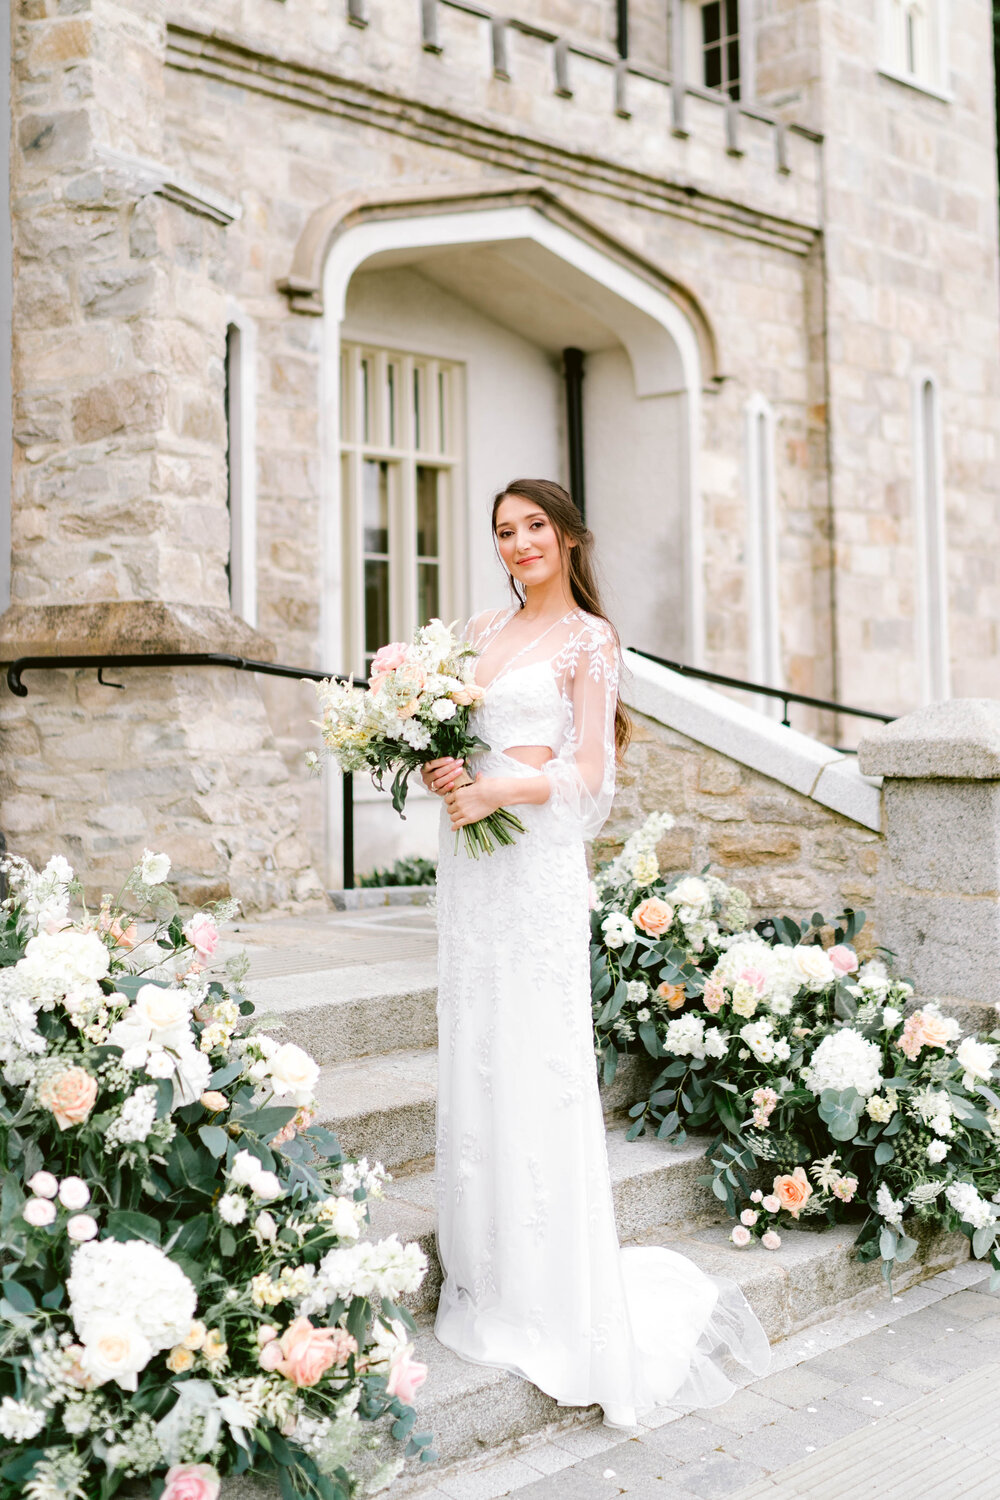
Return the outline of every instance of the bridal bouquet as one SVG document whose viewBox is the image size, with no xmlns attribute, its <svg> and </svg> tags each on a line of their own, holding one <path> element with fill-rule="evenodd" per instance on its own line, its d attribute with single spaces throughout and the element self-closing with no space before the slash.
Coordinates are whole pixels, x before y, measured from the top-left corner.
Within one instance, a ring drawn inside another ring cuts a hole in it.
<svg viewBox="0 0 1000 1500">
<path fill-rule="evenodd" d="M 490 748 L 470 727 L 469 720 L 484 691 L 472 678 L 473 647 L 457 639 L 449 628 L 436 619 L 416 631 L 412 644 L 392 643 L 381 648 L 374 657 L 367 690 L 351 682 L 324 681 L 317 686 L 322 712 L 320 726 L 324 742 L 344 773 L 367 769 L 380 789 L 387 773 L 393 772 L 391 791 L 393 807 L 402 815 L 411 774 L 427 762 L 444 756 L 465 760 L 476 751 Z M 468 855 L 491 854 L 497 845 L 512 845 L 515 835 L 526 831 L 519 817 L 502 807 L 485 818 L 462 828 Z"/>
<path fill-rule="evenodd" d="M 360 1489 L 375 1419 L 386 1418 L 408 1453 L 432 1459 L 429 1434 L 415 1433 L 412 1396 L 427 1371 L 413 1359 L 412 1319 L 394 1300 L 418 1286 L 426 1265 L 419 1246 L 360 1238 L 385 1171 L 342 1158 L 335 1136 L 315 1125 L 312 1096 L 320 1069 L 302 1048 L 250 1030 L 235 961 L 224 979 L 210 977 L 222 920 L 236 909 L 231 902 L 183 918 L 167 885 L 169 857 L 147 852 L 118 896 L 71 919 L 71 901 L 80 889 L 66 860 L 56 855 L 40 873 L 16 858 L 3 862 L 11 893 L 0 909 L 0 1323 L 0 1500 L 108 1499 L 130 1481 L 144 1480 L 161 1500 L 216 1500 L 223 1474 L 271 1474 L 288 1500 L 347 1500 Z M 387 1483 L 403 1465 L 403 1448 L 366 1478 L 369 1491 Z"/>
</svg>

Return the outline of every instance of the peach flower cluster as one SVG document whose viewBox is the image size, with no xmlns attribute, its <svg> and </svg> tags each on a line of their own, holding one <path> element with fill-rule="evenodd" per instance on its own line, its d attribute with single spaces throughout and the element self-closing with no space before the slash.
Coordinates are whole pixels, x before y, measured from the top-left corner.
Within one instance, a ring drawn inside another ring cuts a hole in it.
<svg viewBox="0 0 1000 1500">
<path fill-rule="evenodd" d="M 341 1327 L 316 1328 L 306 1316 L 294 1320 L 280 1337 L 276 1329 L 268 1325 L 261 1329 L 258 1337 L 268 1334 L 260 1349 L 259 1362 L 264 1370 L 277 1372 L 298 1388 L 315 1386 L 328 1370 L 346 1362 L 349 1356 L 358 1352 L 357 1340 Z"/>
<path fill-rule="evenodd" d="M 96 1079 L 79 1066 L 73 1066 L 57 1074 L 50 1075 L 41 1082 L 38 1088 L 38 1099 L 40 1104 L 52 1113 L 60 1130 L 84 1123 L 90 1115 L 97 1097 L 98 1087 Z"/>
<path fill-rule="evenodd" d="M 900 1049 L 910 1061 L 916 1060 L 922 1048 L 941 1048 L 956 1040 L 960 1033 L 960 1026 L 954 1019 L 943 1016 L 935 1005 L 930 1005 L 914 1012 L 906 1019 L 899 1042 Z"/>
</svg>

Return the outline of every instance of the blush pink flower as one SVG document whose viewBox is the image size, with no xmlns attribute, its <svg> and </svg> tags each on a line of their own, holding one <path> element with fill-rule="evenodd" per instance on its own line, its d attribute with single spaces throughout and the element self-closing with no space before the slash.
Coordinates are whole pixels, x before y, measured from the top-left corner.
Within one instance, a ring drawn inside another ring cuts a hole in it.
<svg viewBox="0 0 1000 1500">
<path fill-rule="evenodd" d="M 208 913 L 198 912 L 182 927 L 183 935 L 195 950 L 200 960 L 205 964 L 212 958 L 219 940 L 219 931 L 214 918 Z"/>
<path fill-rule="evenodd" d="M 779 1212 L 782 1206 L 780 1199 L 774 1193 L 763 1196 L 761 1202 L 761 1206 L 766 1212 L 774 1214 Z"/>
<path fill-rule="evenodd" d="M 855 972 L 858 968 L 858 958 L 853 949 L 843 944 L 838 944 L 827 950 L 827 956 L 839 977 Z"/>
<path fill-rule="evenodd" d="M 771 1229 L 766 1231 L 761 1237 L 761 1244 L 766 1250 L 773 1251 L 780 1248 L 781 1242 L 780 1236 L 775 1230 Z"/>
<path fill-rule="evenodd" d="M 859 1181 L 855 1178 L 843 1176 L 836 1179 L 832 1188 L 833 1194 L 840 1200 L 850 1204 L 857 1191 Z"/>
<path fill-rule="evenodd" d="M 733 1227 L 730 1237 L 732 1243 L 739 1248 L 745 1248 L 750 1242 L 752 1237 L 749 1229 L 741 1224 L 738 1224 Z"/>
<path fill-rule="evenodd" d="M 396 1397 L 406 1404 L 411 1404 L 417 1390 L 426 1378 L 428 1370 L 426 1365 L 412 1358 L 405 1346 L 392 1360 L 386 1387 L 387 1395 Z"/>
<path fill-rule="evenodd" d="M 409 648 L 406 643 L 394 642 L 381 647 L 375 654 L 371 664 L 370 687 L 375 691 L 375 679 L 381 680 L 399 667 L 403 665 L 407 658 Z"/>
<path fill-rule="evenodd" d="M 339 1327 L 315 1328 L 307 1317 L 297 1317 L 278 1341 L 283 1358 L 273 1367 L 296 1387 L 310 1387 L 315 1385 L 327 1370 L 344 1361 L 358 1349 L 356 1339 Z"/>
<path fill-rule="evenodd" d="M 767 977 L 761 969 L 751 966 L 747 966 L 740 972 L 737 982 L 742 982 L 750 985 L 758 996 L 762 996 L 767 988 Z"/>
<path fill-rule="evenodd" d="M 167 1472 L 165 1487 L 162 1492 L 161 1500 L 218 1500 L 221 1484 L 219 1475 L 211 1465 L 202 1463 L 189 1463 L 172 1466 Z"/>
<path fill-rule="evenodd" d="M 61 1130 L 83 1123 L 88 1118 L 96 1099 L 98 1090 L 97 1080 L 81 1068 L 75 1066 L 43 1080 L 38 1090 L 38 1102 L 51 1112 Z"/>
<path fill-rule="evenodd" d="M 713 977 L 706 982 L 703 994 L 702 1001 L 706 1009 L 713 1014 L 717 1013 L 725 1002 L 726 996 L 725 988 L 721 981 Z"/>
</svg>

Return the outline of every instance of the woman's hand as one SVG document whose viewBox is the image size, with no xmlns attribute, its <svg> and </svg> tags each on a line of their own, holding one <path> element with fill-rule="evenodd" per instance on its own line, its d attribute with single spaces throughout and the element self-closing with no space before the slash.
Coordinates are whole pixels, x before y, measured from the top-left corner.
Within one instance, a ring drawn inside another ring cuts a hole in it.
<svg viewBox="0 0 1000 1500">
<path fill-rule="evenodd" d="M 420 769 L 421 778 L 428 790 L 440 796 L 446 796 L 451 789 L 464 778 L 469 780 L 462 760 L 451 757 L 444 757 L 424 763 Z"/>
<path fill-rule="evenodd" d="M 445 799 L 453 830 L 457 830 L 466 825 L 477 822 L 502 806 L 504 802 L 504 793 L 507 783 L 503 778 L 485 777 L 480 773 L 470 782 L 457 787 L 447 793 Z"/>
</svg>

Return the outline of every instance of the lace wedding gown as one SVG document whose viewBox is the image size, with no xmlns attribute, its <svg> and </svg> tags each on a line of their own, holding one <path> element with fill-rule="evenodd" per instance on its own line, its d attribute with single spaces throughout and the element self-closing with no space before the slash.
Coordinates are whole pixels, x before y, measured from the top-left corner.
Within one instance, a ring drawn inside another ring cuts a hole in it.
<svg viewBox="0 0 1000 1500">
<path fill-rule="evenodd" d="M 633 1426 L 638 1413 L 657 1404 L 718 1404 L 735 1388 L 723 1367 L 729 1357 L 762 1374 L 770 1357 L 766 1337 L 735 1283 L 710 1278 L 680 1254 L 658 1247 L 618 1247 L 593 1044 L 589 968 L 588 876 L 583 844 L 606 820 L 613 794 L 617 653 L 607 624 L 576 609 L 512 656 L 500 636 L 515 610 L 477 617 L 468 634 L 482 654 L 476 668 L 487 690 L 474 727 L 491 748 L 472 767 L 485 775 L 538 776 L 538 770 L 503 753 L 518 746 L 550 746 L 554 756 L 542 767 L 552 789 L 546 803 L 515 808 L 528 830 L 512 844 L 476 861 L 458 846 L 442 807 L 438 884 L 439 966 L 439 1077 L 436 1176 L 438 1249 L 445 1276 L 435 1327 L 438 1340 L 469 1361 L 509 1369 L 568 1406 L 600 1404 L 608 1425 Z"/>
</svg>

